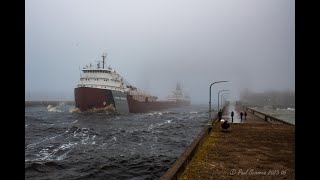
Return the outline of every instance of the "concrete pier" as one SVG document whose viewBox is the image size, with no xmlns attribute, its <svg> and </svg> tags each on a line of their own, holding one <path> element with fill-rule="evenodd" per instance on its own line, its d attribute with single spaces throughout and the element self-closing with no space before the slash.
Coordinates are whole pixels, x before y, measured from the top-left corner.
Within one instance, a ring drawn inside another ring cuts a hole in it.
<svg viewBox="0 0 320 180">
<path fill-rule="evenodd" d="M 253 114 L 247 111 L 247 118 L 240 122 L 240 111 L 248 110 L 246 108 L 233 105 L 229 105 L 225 110 L 222 118 L 231 122 L 231 111 L 234 111 L 234 123 L 230 124 L 230 128 L 226 130 L 221 129 L 220 122 L 217 122 L 202 145 L 198 149 L 193 157 L 183 171 L 177 176 L 171 176 L 171 178 L 165 174 L 161 179 L 295 179 L 295 126 L 288 124 L 273 124 L 260 117 Z"/>
</svg>

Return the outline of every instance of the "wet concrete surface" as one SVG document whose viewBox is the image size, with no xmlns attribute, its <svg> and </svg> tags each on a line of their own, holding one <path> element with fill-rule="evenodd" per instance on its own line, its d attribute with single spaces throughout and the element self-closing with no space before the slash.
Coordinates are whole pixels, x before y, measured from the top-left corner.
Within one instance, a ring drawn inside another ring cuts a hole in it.
<svg viewBox="0 0 320 180">
<path fill-rule="evenodd" d="M 235 112 L 234 123 L 230 124 L 229 130 L 224 130 L 218 125 L 214 126 L 207 140 L 199 149 L 179 179 L 295 179 L 295 126 L 282 124 L 271 124 L 266 122 L 261 118 L 254 115 L 248 112 L 247 119 L 241 122 L 239 112 L 243 111 L 242 107 L 238 107 L 231 104 L 225 111 L 222 118 L 231 122 L 231 111 Z"/>
</svg>

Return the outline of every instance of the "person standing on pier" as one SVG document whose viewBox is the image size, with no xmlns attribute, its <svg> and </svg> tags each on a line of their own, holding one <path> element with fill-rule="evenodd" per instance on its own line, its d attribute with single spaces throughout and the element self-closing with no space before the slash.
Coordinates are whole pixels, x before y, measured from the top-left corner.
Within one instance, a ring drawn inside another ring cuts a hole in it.
<svg viewBox="0 0 320 180">
<path fill-rule="evenodd" d="M 218 113 L 219 122 L 222 118 L 222 110 L 220 109 Z"/>
<path fill-rule="evenodd" d="M 233 123 L 233 119 L 234 113 L 232 110 L 231 115 L 232 119 L 232 123 Z"/>
<path fill-rule="evenodd" d="M 246 121 L 246 119 L 247 114 L 245 110 L 244 115 Z"/>
<path fill-rule="evenodd" d="M 241 121 L 242 123 L 243 112 L 241 110 L 240 115 Z"/>
</svg>

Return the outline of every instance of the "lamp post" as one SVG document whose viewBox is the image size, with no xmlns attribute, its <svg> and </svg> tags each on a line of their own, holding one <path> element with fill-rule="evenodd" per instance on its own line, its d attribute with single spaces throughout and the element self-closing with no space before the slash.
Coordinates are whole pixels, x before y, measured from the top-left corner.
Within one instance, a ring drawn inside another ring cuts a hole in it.
<svg viewBox="0 0 320 180">
<path fill-rule="evenodd" d="M 229 90 L 222 90 L 218 92 L 218 112 L 219 110 L 219 96 L 220 92 L 225 91 L 231 91 Z"/>
<path fill-rule="evenodd" d="M 227 81 L 216 81 L 218 82 L 214 82 L 210 85 L 209 92 L 209 121 L 211 118 L 211 88 L 213 84 L 218 83 L 225 82 L 229 82 Z"/>
<path fill-rule="evenodd" d="M 223 104 L 222 101 L 222 96 L 226 94 L 231 94 L 229 93 L 223 93 L 222 95 L 221 93 L 220 100 L 221 98 L 220 103 L 222 108 L 223 107 L 222 104 Z"/>
<path fill-rule="evenodd" d="M 223 93 L 225 94 L 221 94 L 221 105 L 223 108 L 223 98 L 222 100 L 223 95 L 229 94 L 231 93 Z"/>
</svg>

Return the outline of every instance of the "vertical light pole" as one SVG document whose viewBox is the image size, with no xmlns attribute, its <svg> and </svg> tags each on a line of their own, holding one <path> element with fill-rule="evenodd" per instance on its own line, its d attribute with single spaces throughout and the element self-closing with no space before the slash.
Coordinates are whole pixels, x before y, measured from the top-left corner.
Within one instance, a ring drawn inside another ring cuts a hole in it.
<svg viewBox="0 0 320 180">
<path fill-rule="evenodd" d="M 221 95 L 221 107 L 223 107 L 223 100 L 222 99 L 223 95 L 229 94 L 231 93 L 225 93 Z"/>
<path fill-rule="evenodd" d="M 222 100 L 223 95 L 228 94 L 231 94 L 229 93 L 223 93 L 223 94 L 222 93 L 220 97 L 221 101 L 220 106 L 223 107 L 222 104 L 223 106 L 223 98 Z"/>
<path fill-rule="evenodd" d="M 231 91 L 229 90 L 222 90 L 218 92 L 218 112 L 219 110 L 219 96 L 220 92 L 225 91 Z"/>
<path fill-rule="evenodd" d="M 218 83 L 225 82 L 229 82 L 227 81 L 216 81 L 218 82 L 214 82 L 210 85 L 209 92 L 209 121 L 211 118 L 211 88 L 213 84 Z"/>
</svg>

